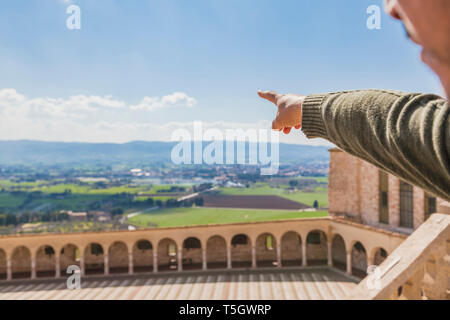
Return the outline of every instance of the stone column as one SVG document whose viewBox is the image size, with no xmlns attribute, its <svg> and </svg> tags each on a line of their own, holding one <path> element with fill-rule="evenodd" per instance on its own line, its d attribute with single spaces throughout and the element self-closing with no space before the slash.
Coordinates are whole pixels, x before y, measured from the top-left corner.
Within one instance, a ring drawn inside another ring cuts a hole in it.
<svg viewBox="0 0 450 320">
<path fill-rule="evenodd" d="M 351 251 L 350 251 L 346 253 L 346 260 L 347 268 L 346 272 L 350 275 L 352 274 L 352 264 Z"/>
<path fill-rule="evenodd" d="M 10 259 L 7 259 L 7 280 L 12 280 L 12 263 Z"/>
<path fill-rule="evenodd" d="M 202 251 L 202 268 L 203 270 L 207 270 L 207 254 L 206 249 L 203 248 Z"/>
<path fill-rule="evenodd" d="M 281 262 L 281 246 L 282 245 L 278 244 L 276 250 L 277 248 L 277 267 L 280 268 L 282 267 Z"/>
<path fill-rule="evenodd" d="M 104 257 L 104 274 L 107 275 L 109 274 L 109 258 L 108 254 L 105 254 Z"/>
<path fill-rule="evenodd" d="M 367 258 L 367 267 L 372 266 L 370 265 L 374 265 L 374 257 L 371 257 L 369 253 L 368 255 L 366 252 Z"/>
<path fill-rule="evenodd" d="M 231 247 L 227 246 L 227 269 L 231 269 L 232 267 L 231 251 Z"/>
<path fill-rule="evenodd" d="M 252 260 L 252 268 L 256 268 L 257 267 L 256 260 L 256 247 L 252 246 L 251 250 Z"/>
<path fill-rule="evenodd" d="M 333 266 L 332 255 L 332 244 L 331 242 L 327 242 L 327 252 L 328 266 Z"/>
<path fill-rule="evenodd" d="M 182 247 L 180 248 L 178 248 L 178 253 L 177 251 L 178 257 L 178 272 L 181 272 L 183 269 L 182 259 L 183 259 L 182 251 Z"/>
<path fill-rule="evenodd" d="M 156 250 L 153 250 L 153 272 L 158 272 L 158 255 Z"/>
<path fill-rule="evenodd" d="M 133 253 L 132 251 L 128 253 L 128 272 L 130 275 L 134 273 L 133 257 Z"/>
<path fill-rule="evenodd" d="M 307 266 L 307 250 L 306 241 L 303 241 L 301 245 L 302 245 L 302 266 L 305 267 Z"/>
<path fill-rule="evenodd" d="M 60 260 L 60 255 L 58 251 L 55 256 L 55 277 L 57 278 L 61 277 Z"/>
<path fill-rule="evenodd" d="M 31 267 L 31 279 L 36 279 L 36 257 L 34 256 L 32 256 Z"/>
<path fill-rule="evenodd" d="M 80 270 L 81 276 L 84 276 L 85 274 L 85 269 L 84 256 L 80 256 Z"/>
</svg>

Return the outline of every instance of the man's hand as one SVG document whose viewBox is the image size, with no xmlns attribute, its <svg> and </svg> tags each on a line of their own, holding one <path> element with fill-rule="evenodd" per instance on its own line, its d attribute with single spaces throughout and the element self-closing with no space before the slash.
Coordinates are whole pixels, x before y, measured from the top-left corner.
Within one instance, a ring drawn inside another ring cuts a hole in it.
<svg viewBox="0 0 450 320">
<path fill-rule="evenodd" d="M 289 134 L 292 128 L 300 129 L 302 122 L 302 104 L 306 97 L 301 95 L 293 94 L 279 94 L 275 92 L 271 91 L 270 92 L 264 91 L 258 91 L 258 95 L 263 98 L 273 103 L 277 106 L 278 110 L 276 117 L 272 124 L 272 129 L 281 131 L 282 129 L 285 134 Z"/>
</svg>

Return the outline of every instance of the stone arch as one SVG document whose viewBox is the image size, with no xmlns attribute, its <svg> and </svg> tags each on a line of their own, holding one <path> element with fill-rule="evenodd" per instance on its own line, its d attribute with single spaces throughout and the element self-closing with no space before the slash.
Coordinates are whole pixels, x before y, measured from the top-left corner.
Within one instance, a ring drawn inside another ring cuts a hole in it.
<svg viewBox="0 0 450 320">
<path fill-rule="evenodd" d="M 331 248 L 332 256 L 332 262 L 334 267 L 339 269 L 343 271 L 346 271 L 347 265 L 346 252 L 346 246 L 345 241 L 341 235 L 340 234 L 336 234 L 333 236 Z"/>
<path fill-rule="evenodd" d="M 104 274 L 105 265 L 104 264 L 104 257 L 105 253 L 102 245 L 98 243 L 89 243 L 86 247 L 84 251 L 84 266 L 86 275 L 93 274 Z"/>
<path fill-rule="evenodd" d="M 158 244 L 157 255 L 158 253 L 158 271 L 173 271 L 178 269 L 178 250 L 176 242 L 172 239 L 168 238 L 163 238 L 165 239 L 160 240 Z"/>
<path fill-rule="evenodd" d="M 281 262 L 282 266 L 302 266 L 302 241 L 301 237 L 297 232 L 293 231 L 288 231 L 282 236 L 281 241 Z"/>
<path fill-rule="evenodd" d="M 227 244 L 225 238 L 219 235 L 215 235 L 210 237 L 207 241 L 206 247 L 207 265 L 207 269 L 221 269 L 227 267 Z"/>
<path fill-rule="evenodd" d="M 277 267 L 277 247 L 276 238 L 270 233 L 266 232 L 258 236 L 255 242 L 256 257 L 256 261 L 257 267 Z"/>
<path fill-rule="evenodd" d="M 63 246 L 60 252 L 60 264 L 61 276 L 65 276 L 67 270 L 69 266 L 74 265 L 80 267 L 80 260 L 81 254 L 79 248 L 75 245 L 70 243 Z"/>
<path fill-rule="evenodd" d="M 153 246 L 150 241 L 145 239 L 141 239 L 136 242 L 133 247 L 133 262 L 134 272 L 149 272 L 153 271 Z"/>
<path fill-rule="evenodd" d="M 31 266 L 31 252 L 27 247 L 23 246 L 19 246 L 14 249 L 11 258 L 11 264 L 12 278 L 15 279 L 31 278 L 32 269 Z"/>
<path fill-rule="evenodd" d="M 129 261 L 128 248 L 124 242 L 120 241 L 116 241 L 109 246 L 108 252 L 109 268 L 109 272 L 113 274 L 120 273 L 127 273 L 129 265 L 128 266 Z"/>
<path fill-rule="evenodd" d="M 386 259 L 388 255 L 387 251 L 383 248 L 381 247 L 379 247 L 375 249 L 373 255 L 373 260 L 372 260 L 374 265 L 379 265 Z"/>
<path fill-rule="evenodd" d="M 306 244 L 307 264 L 311 266 L 318 265 L 327 265 L 328 261 L 327 252 L 328 254 L 327 236 L 325 232 L 321 230 L 315 229 L 317 230 L 311 230 L 307 235 L 306 240 Z"/>
<path fill-rule="evenodd" d="M 183 270 L 197 270 L 202 269 L 202 246 L 201 242 L 198 238 L 194 237 L 190 237 L 183 240 L 182 255 L 183 259 L 182 263 L 183 267 Z"/>
<path fill-rule="evenodd" d="M 252 266 L 252 246 L 250 237 L 245 234 L 236 234 L 231 240 L 231 256 L 232 268 L 248 268 Z"/>
<path fill-rule="evenodd" d="M 7 263 L 6 252 L 2 249 L 0 247 L 0 280 L 8 279 L 7 278 Z"/>
<path fill-rule="evenodd" d="M 351 258 L 352 274 L 359 277 L 364 278 L 367 274 L 367 255 L 365 247 L 363 246 L 361 242 L 357 241 L 353 244 L 353 245 L 351 249 Z"/>
<path fill-rule="evenodd" d="M 52 246 L 48 245 L 43 245 L 37 250 L 35 255 L 36 267 L 36 277 L 55 277 L 56 273 L 56 252 Z"/>
</svg>

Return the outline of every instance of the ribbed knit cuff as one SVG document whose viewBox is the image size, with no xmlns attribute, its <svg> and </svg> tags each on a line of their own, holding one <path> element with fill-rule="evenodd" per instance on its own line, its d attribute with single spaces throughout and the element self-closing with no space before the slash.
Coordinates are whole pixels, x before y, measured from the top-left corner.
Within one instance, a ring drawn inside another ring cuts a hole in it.
<svg viewBox="0 0 450 320">
<path fill-rule="evenodd" d="M 308 95 L 305 99 L 302 105 L 302 130 L 308 138 L 322 137 L 323 138 L 327 137 L 327 132 L 324 123 L 322 111 L 322 105 L 325 95 Z"/>
</svg>

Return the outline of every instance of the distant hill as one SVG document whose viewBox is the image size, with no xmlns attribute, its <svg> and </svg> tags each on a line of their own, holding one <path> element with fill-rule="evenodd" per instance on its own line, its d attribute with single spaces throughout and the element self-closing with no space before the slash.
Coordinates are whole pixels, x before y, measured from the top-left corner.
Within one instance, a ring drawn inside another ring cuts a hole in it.
<svg viewBox="0 0 450 320">
<path fill-rule="evenodd" d="M 170 162 L 171 150 L 178 142 L 154 142 L 136 141 L 122 144 L 106 143 L 86 143 L 46 142 L 38 141 L 21 140 L 17 141 L 0 141 L 0 165 L 45 165 L 68 164 L 91 164 L 100 163 L 104 165 L 109 165 L 121 163 L 134 164 L 143 163 Z M 280 163 L 297 163 L 302 164 L 314 162 L 325 162 L 329 161 L 328 147 L 285 144 L 280 144 Z M 204 142 L 204 148 L 208 143 Z M 247 151 L 249 146 L 247 142 Z"/>
</svg>

